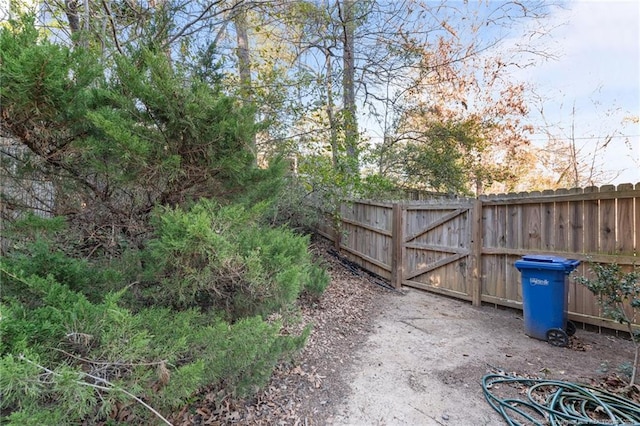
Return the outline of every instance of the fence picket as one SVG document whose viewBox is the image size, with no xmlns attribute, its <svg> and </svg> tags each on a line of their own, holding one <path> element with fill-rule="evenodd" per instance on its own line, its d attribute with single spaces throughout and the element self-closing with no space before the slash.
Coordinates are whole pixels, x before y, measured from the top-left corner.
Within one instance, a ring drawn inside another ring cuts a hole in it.
<svg viewBox="0 0 640 426">
<path fill-rule="evenodd" d="M 634 250 L 634 205 L 634 198 L 617 198 L 616 212 L 617 216 L 616 221 L 617 237 L 615 251 L 619 253 L 632 253 Z M 617 187 L 617 190 L 621 191 L 633 189 L 633 184 L 622 184 Z"/>
<path fill-rule="evenodd" d="M 600 251 L 607 254 L 614 254 L 616 251 L 616 199 L 602 199 L 599 206 L 600 208 L 599 217 L 600 221 L 599 225 L 600 235 Z M 615 191 L 615 186 L 611 185 L 607 185 L 600 188 L 600 193 Z"/>
<path fill-rule="evenodd" d="M 634 241 L 635 239 L 633 255 L 640 256 L 640 183 L 635 184 L 635 190 L 636 194 L 635 198 L 635 221 L 634 219 L 635 236 Z"/>
<path fill-rule="evenodd" d="M 556 205 L 552 202 L 541 204 L 541 227 L 540 235 L 541 237 L 540 246 L 541 250 L 552 251 L 557 247 L 557 228 L 556 224 L 558 220 L 556 216 Z"/>
</svg>

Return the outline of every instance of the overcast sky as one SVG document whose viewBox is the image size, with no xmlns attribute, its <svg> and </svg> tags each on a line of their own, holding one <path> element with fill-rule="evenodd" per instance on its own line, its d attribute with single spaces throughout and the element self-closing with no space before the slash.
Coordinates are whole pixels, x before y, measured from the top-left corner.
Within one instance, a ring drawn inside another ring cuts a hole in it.
<svg viewBox="0 0 640 426">
<path fill-rule="evenodd" d="M 612 171 L 612 175 L 619 174 L 611 183 L 640 182 L 640 124 L 623 120 L 631 116 L 640 117 L 640 1 L 573 1 L 565 3 L 565 8 L 554 10 L 552 19 L 562 26 L 555 29 L 550 47 L 559 54 L 559 59 L 523 71 L 520 77 L 535 84 L 544 102 L 542 104 L 544 113 L 547 119 L 565 129 L 565 136 L 569 134 L 572 121 L 572 110 L 575 102 L 575 135 L 585 153 L 592 149 L 608 135 L 615 136 L 611 141 L 604 155 L 599 158 L 601 164 Z"/>
</svg>

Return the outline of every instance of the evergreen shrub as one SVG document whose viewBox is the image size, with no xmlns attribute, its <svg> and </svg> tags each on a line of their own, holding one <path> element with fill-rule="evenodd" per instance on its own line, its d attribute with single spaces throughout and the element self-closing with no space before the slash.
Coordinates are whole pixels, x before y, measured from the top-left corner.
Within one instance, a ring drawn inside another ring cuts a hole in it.
<svg viewBox="0 0 640 426">
<path fill-rule="evenodd" d="M 314 265 L 308 249 L 309 237 L 298 235 L 286 227 L 270 228 L 259 225 L 259 215 L 240 205 L 221 206 L 211 201 L 201 200 L 189 209 L 175 208 L 164 208 L 158 211 L 154 219 L 155 236 L 148 242 L 148 248 L 142 256 L 145 266 L 142 280 L 143 292 L 153 303 L 178 309 L 195 307 L 222 313 L 231 321 L 256 315 L 266 316 L 290 305 L 305 290 L 320 294 L 328 284 L 329 278 L 325 271 Z"/>
<path fill-rule="evenodd" d="M 143 250 L 130 250 L 127 259 L 111 260 L 108 267 L 73 256 L 76 249 L 66 241 L 67 225 L 63 220 L 28 217 L 11 225 L 12 244 L 0 263 L 0 278 L 3 290 L 0 308 L 0 423 L 5 424 L 66 424 L 93 423 L 126 418 L 128 422 L 146 423 L 179 410 L 204 388 L 214 387 L 243 396 L 266 384 L 275 366 L 303 345 L 309 331 L 308 327 L 298 336 L 283 332 L 283 324 L 295 320 L 295 299 L 304 291 L 320 294 L 328 282 L 327 271 L 312 262 L 307 239 L 286 228 L 270 228 L 260 225 L 260 207 L 254 210 L 239 206 L 223 206 L 204 199 L 189 208 L 159 208 L 153 216 L 154 235 Z"/>
<path fill-rule="evenodd" d="M 43 277 L 51 276 L 55 281 L 66 284 L 71 290 L 80 292 L 92 300 L 96 301 L 101 299 L 106 289 L 117 289 L 122 287 L 123 275 L 113 268 L 98 264 L 99 258 L 92 261 L 80 256 L 83 249 L 76 247 L 80 239 L 70 227 L 64 217 L 57 217 L 49 219 L 27 214 L 23 219 L 7 224 L 2 235 L 8 241 L 10 246 L 5 256 L 4 261 L 27 276 L 32 275 Z M 27 303 L 38 298 L 32 298 L 29 288 L 21 288 L 19 293 L 13 295 Z M 11 293 L 16 287 L 5 287 L 2 292 L 5 296 Z"/>
<path fill-rule="evenodd" d="M 304 290 L 318 295 L 328 283 L 326 271 L 312 262 L 307 238 L 288 229 L 265 227 L 265 207 L 280 191 L 278 168 L 260 170 L 248 145 L 256 131 L 253 109 L 226 94 L 222 85 L 199 79 L 173 63 L 163 50 L 135 48 L 106 62 L 79 46 L 68 48 L 48 41 L 32 17 L 0 27 L 0 62 L 4 68 L 0 97 L 5 128 L 29 154 L 30 161 L 2 163 L 4 172 L 16 169 L 14 178 L 34 177 L 55 183 L 55 207 L 48 213 L 64 212 L 65 218 L 43 219 L 31 215 L 3 230 L 3 256 L 0 263 L 0 423 L 13 425 L 125 423 L 151 424 L 181 408 L 204 388 L 224 389 L 225 393 L 247 394 L 266 383 L 275 365 L 303 345 L 309 329 L 292 336 L 282 327 L 296 317 L 295 300 Z M 27 212 L 4 191 L 0 196 L 19 207 L 14 211 L 22 216 Z M 220 203 L 205 200 L 214 196 Z M 226 205 L 233 200 L 244 204 Z"/>
<path fill-rule="evenodd" d="M 167 416 L 188 402 L 197 391 L 208 386 L 224 386 L 227 391 L 244 395 L 265 384 L 277 362 L 300 347 L 306 338 L 308 330 L 299 336 L 282 336 L 280 322 L 268 322 L 257 316 L 243 318 L 231 324 L 216 316 L 193 309 L 179 311 L 155 307 L 143 309 L 136 313 L 120 306 L 119 299 L 124 291 L 107 294 L 101 303 L 92 303 L 83 295 L 58 282 L 51 276 L 26 275 L 4 263 L 0 265 L 3 285 L 26 290 L 37 300 L 27 305 L 13 297 L 4 297 L 0 309 L 0 332 L 2 336 L 0 355 L 1 423 L 12 425 L 37 424 L 91 424 L 116 418 L 127 418 L 127 422 L 148 423 L 161 415 Z"/>
</svg>

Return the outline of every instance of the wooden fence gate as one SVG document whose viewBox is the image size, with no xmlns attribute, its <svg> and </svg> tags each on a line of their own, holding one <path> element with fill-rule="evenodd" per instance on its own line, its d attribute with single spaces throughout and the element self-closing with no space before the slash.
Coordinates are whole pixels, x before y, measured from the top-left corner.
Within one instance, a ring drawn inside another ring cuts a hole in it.
<svg viewBox="0 0 640 426">
<path fill-rule="evenodd" d="M 445 294 L 468 300 L 473 300 L 473 292 L 470 286 L 474 274 L 475 260 L 472 256 L 474 203 L 468 200 L 461 201 L 443 201 L 443 203 L 406 205 L 399 206 L 401 217 L 400 223 L 402 234 L 400 240 L 404 270 L 398 271 L 403 285 Z"/>
<path fill-rule="evenodd" d="M 319 228 L 318 232 L 333 240 L 345 256 L 365 269 L 390 280 L 394 287 L 407 286 L 449 295 L 480 304 L 481 288 L 478 270 L 478 254 L 480 250 L 481 231 L 480 226 L 481 205 L 475 200 L 463 199 L 457 200 L 444 199 L 439 201 L 394 203 L 380 203 L 368 201 L 352 201 L 343 205 L 341 211 L 341 228 L 338 236 L 328 223 Z"/>
</svg>

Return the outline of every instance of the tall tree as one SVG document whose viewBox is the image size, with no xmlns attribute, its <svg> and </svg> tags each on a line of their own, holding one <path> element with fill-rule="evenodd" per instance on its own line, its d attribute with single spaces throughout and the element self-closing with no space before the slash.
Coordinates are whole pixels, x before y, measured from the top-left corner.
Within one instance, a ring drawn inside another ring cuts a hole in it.
<svg viewBox="0 0 640 426">
<path fill-rule="evenodd" d="M 342 82 L 343 100 L 343 124 L 344 132 L 346 157 L 345 166 L 345 172 L 354 179 L 359 175 L 358 146 L 358 127 L 356 101 L 355 78 L 355 35 L 356 21 L 355 12 L 356 6 L 354 0 L 342 0 L 342 4 L 339 0 L 335 3 L 337 3 L 342 31 L 343 78 Z"/>
<path fill-rule="evenodd" d="M 245 105 L 250 108 L 253 108 L 253 99 L 252 76 L 249 41 L 247 15 L 247 11 L 243 2 L 239 1 L 234 6 L 233 17 L 232 19 L 235 27 L 237 47 L 236 51 L 238 67 L 239 82 L 240 86 L 239 91 L 241 97 Z M 249 147 L 257 160 L 255 133 Z"/>
</svg>

